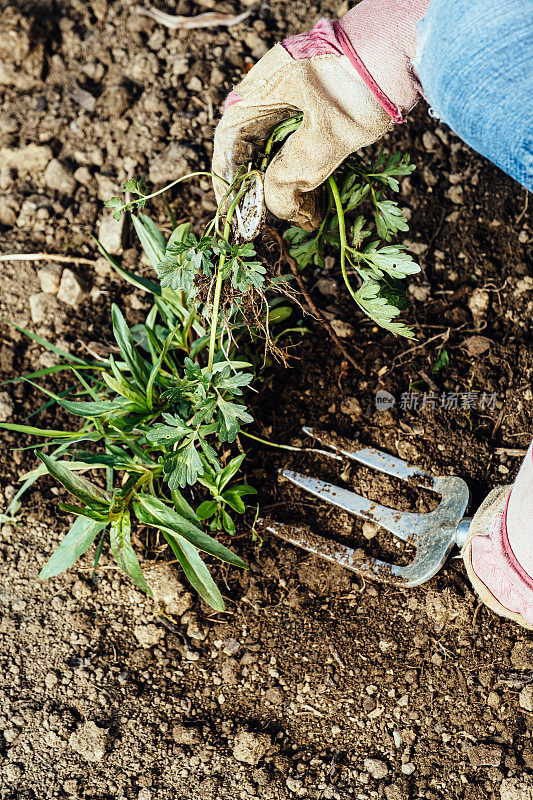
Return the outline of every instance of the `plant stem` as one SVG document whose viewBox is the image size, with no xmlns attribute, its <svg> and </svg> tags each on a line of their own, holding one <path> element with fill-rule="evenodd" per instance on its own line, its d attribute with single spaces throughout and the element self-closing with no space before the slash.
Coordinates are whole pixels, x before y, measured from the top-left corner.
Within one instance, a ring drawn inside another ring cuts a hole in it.
<svg viewBox="0 0 533 800">
<path fill-rule="evenodd" d="M 223 278 L 223 274 L 222 269 L 226 259 L 226 252 L 223 251 L 220 253 L 213 299 L 213 307 L 211 317 L 211 324 L 209 348 L 207 371 L 212 372 L 215 352 L 218 322 L 218 318 Z M 231 223 L 235 209 L 246 192 L 246 180 L 248 175 L 244 176 L 239 190 L 229 206 L 223 230 L 223 239 L 228 243 L 231 230 Z"/>
<path fill-rule="evenodd" d="M 343 278 L 350 294 L 355 302 L 359 304 L 359 301 L 348 277 L 346 266 L 346 260 L 347 246 L 345 217 L 339 190 L 337 184 L 333 176 L 328 177 L 328 184 L 330 188 L 337 213 L 340 243 L 340 262 Z"/>
</svg>

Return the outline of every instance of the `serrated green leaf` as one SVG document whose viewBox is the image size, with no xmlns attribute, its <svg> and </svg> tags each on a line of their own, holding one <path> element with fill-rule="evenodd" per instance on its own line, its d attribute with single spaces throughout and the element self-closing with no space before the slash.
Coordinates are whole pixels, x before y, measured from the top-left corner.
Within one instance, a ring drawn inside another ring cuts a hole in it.
<svg viewBox="0 0 533 800">
<path fill-rule="evenodd" d="M 401 335 L 407 338 L 414 338 L 414 332 L 403 323 L 392 321 L 400 314 L 399 309 L 389 304 L 385 298 L 380 295 L 380 283 L 370 279 L 364 282 L 360 289 L 355 292 L 355 300 L 366 314 L 377 324 L 397 335 Z"/>
</svg>

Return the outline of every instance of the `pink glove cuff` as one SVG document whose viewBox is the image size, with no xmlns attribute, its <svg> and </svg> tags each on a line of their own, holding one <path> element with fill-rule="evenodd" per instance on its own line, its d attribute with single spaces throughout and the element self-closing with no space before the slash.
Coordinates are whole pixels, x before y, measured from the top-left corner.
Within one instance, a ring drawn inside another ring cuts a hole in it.
<svg viewBox="0 0 533 800">
<path fill-rule="evenodd" d="M 340 21 L 333 21 L 323 19 L 308 33 L 298 34 L 283 41 L 282 45 L 294 59 L 306 59 L 318 56 L 327 55 L 347 56 L 351 64 L 372 92 L 382 107 L 389 115 L 394 122 L 402 124 L 405 120 L 400 111 L 378 85 L 359 57 L 352 44 Z"/>
<path fill-rule="evenodd" d="M 524 569 L 513 552 L 509 540 L 507 529 L 507 511 L 511 494 L 510 492 L 503 512 L 496 514 L 491 532 L 488 536 L 477 535 L 471 539 L 471 561 L 474 572 L 498 602 L 509 611 L 520 615 L 533 627 L 533 579 Z"/>
</svg>

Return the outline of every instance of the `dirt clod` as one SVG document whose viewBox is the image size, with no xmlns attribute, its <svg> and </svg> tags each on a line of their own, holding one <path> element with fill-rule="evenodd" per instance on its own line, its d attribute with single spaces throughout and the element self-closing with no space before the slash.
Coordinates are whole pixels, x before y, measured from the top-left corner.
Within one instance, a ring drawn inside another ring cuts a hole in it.
<svg viewBox="0 0 533 800">
<path fill-rule="evenodd" d="M 235 759 L 244 763 L 256 766 L 271 747 L 271 738 L 268 734 L 256 733 L 242 729 L 236 734 L 232 752 Z"/>
<path fill-rule="evenodd" d="M 72 733 L 69 739 L 69 745 L 73 750 L 81 755 L 84 760 L 91 762 L 99 762 L 104 758 L 108 736 L 107 731 L 99 727 L 92 721 L 88 721 L 80 726 L 77 730 Z"/>
</svg>

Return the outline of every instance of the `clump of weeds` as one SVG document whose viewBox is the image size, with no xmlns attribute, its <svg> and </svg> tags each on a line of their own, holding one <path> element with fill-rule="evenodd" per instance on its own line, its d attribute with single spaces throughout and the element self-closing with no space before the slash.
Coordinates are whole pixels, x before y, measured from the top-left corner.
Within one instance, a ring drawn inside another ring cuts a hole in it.
<svg viewBox="0 0 533 800">
<path fill-rule="evenodd" d="M 246 240 L 246 213 L 257 214 L 263 174 L 276 147 L 301 124 L 299 115 L 278 125 L 267 142 L 260 164 L 241 167 L 208 226 L 196 233 L 189 222 L 178 225 L 169 207 L 172 231 L 167 239 L 143 209 L 149 200 L 185 180 L 211 174 L 197 171 L 156 192 L 146 193 L 142 180 L 129 180 L 124 187 L 131 200 L 115 197 L 106 202 L 116 217 L 129 212 L 137 236 L 157 276 L 157 282 L 129 273 L 98 243 L 99 249 L 122 278 L 150 294 L 153 303 L 143 323 L 129 328 L 119 307 L 113 304 L 110 316 L 118 354 L 95 362 L 67 353 L 27 330 L 23 332 L 62 358 L 61 363 L 14 379 L 28 381 L 81 422 L 75 431 L 4 423 L 2 427 L 38 438 L 42 443 L 33 446 L 41 464 L 26 475 L 6 514 L 17 513 L 23 493 L 40 477 L 50 473 L 75 499 L 59 507 L 76 518 L 67 534 L 40 572 L 40 578 L 50 578 L 69 568 L 94 544 L 96 569 L 103 548 L 108 545 L 119 566 L 140 589 L 151 595 L 131 540 L 134 523 L 160 531 L 192 586 L 213 609 L 224 611 L 224 601 L 200 553 L 205 553 L 242 568 L 247 565 L 212 533 L 235 534 L 235 516 L 245 513 L 245 498 L 257 493 L 242 475 L 244 456 L 240 434 L 258 439 L 243 429 L 254 421 L 248 403 L 253 400 L 253 384 L 262 368 L 259 350 L 283 358 L 282 338 L 297 295 L 291 283 L 294 276 L 277 274 L 257 255 L 255 244 Z M 398 178 L 414 170 L 407 155 L 379 156 L 371 166 L 353 155 L 325 182 L 326 209 L 320 229 L 312 233 L 290 226 L 282 236 L 299 272 L 309 265 L 323 266 L 325 254 L 337 255 L 347 290 L 355 302 L 375 323 L 396 334 L 412 338 L 413 332 L 397 318 L 405 304 L 401 280 L 420 269 L 402 247 L 390 241 L 408 226 L 397 204 L 389 195 L 399 190 Z M 62 372 L 75 382 L 58 395 L 35 380 Z M 234 443 L 241 445 L 239 454 L 231 453 Z"/>
</svg>

